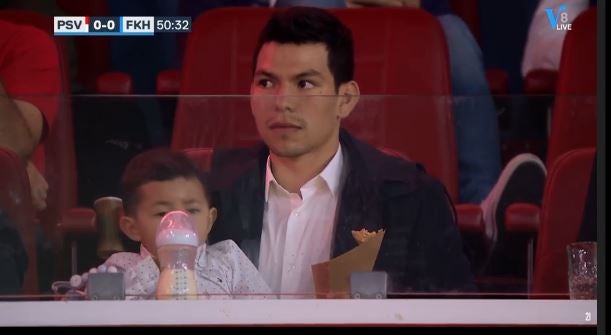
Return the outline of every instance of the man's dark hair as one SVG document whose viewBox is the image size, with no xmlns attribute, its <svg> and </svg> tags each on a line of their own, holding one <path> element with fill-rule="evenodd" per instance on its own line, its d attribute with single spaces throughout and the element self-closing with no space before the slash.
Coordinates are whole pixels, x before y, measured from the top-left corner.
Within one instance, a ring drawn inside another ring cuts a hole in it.
<svg viewBox="0 0 611 335">
<path fill-rule="evenodd" d="M 186 179 L 194 178 L 200 181 L 205 194 L 204 194 L 210 206 L 210 196 L 207 183 L 207 175 L 202 172 L 193 160 L 190 159 L 185 153 L 165 148 L 159 148 L 146 151 L 135 156 L 128 164 L 123 174 L 121 184 L 121 192 L 125 213 L 130 214 L 134 214 L 135 209 L 140 200 L 139 188 L 145 184 L 154 181 L 167 181 L 182 177 Z"/>
<path fill-rule="evenodd" d="M 299 45 L 303 44 L 322 43 L 326 46 L 328 53 L 328 66 L 334 78 L 336 91 L 340 85 L 354 79 L 354 50 L 351 30 L 336 17 L 323 9 L 310 7 L 291 7 L 284 10 L 279 10 L 274 13 L 261 32 L 255 51 L 253 59 L 253 74 L 255 69 L 260 50 L 265 43 L 274 42 L 285 44 L 291 43 Z"/>
</svg>

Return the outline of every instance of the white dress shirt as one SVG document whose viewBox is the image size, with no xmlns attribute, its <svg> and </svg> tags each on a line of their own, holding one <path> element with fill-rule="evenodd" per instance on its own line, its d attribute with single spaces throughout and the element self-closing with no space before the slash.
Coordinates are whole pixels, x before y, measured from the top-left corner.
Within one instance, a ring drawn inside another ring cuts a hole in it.
<svg viewBox="0 0 611 335">
<path fill-rule="evenodd" d="M 329 260 L 336 216 L 336 209 L 341 189 L 344 162 L 340 145 L 334 156 L 321 173 L 304 184 L 300 190 L 301 195 L 289 192 L 279 185 L 273 175 L 268 156 L 265 186 L 265 202 L 259 259 L 259 271 L 274 293 L 287 294 L 313 294 L 314 288 L 311 265 Z M 284 298 L 292 298 L 300 296 L 285 295 Z"/>
<path fill-rule="evenodd" d="M 225 240 L 209 246 L 203 245 L 198 248 L 197 252 L 195 268 L 197 287 L 200 298 L 216 298 L 229 299 L 234 298 L 238 299 L 242 298 L 273 297 L 265 294 L 270 293 L 270 289 L 264 281 L 253 264 L 235 243 L 231 240 Z M 141 246 L 139 254 L 127 252 L 120 252 L 112 255 L 103 263 L 107 266 L 114 266 L 124 273 L 125 288 L 127 299 L 151 298 L 155 296 L 156 288 L 160 273 L 159 269 L 147 249 Z"/>
</svg>

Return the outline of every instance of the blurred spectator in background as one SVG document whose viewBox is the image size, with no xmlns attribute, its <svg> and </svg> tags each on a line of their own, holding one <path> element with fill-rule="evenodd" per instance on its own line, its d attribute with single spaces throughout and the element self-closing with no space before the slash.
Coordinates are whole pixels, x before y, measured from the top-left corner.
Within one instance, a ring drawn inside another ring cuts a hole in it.
<svg viewBox="0 0 611 335">
<path fill-rule="evenodd" d="M 58 96 L 60 92 L 60 82 L 61 78 L 59 60 L 56 47 L 52 39 L 48 34 L 33 27 L 12 24 L 4 21 L 0 21 L 0 144 L 11 149 L 24 159 L 27 165 L 27 170 L 30 180 L 34 206 L 38 211 L 46 208 L 46 195 L 48 187 L 44 177 L 45 167 L 44 145 L 38 145 L 43 142 L 53 122 L 58 111 Z"/>
<path fill-rule="evenodd" d="M 492 68 L 504 70 L 508 77 L 508 93 L 513 94 L 521 93 L 523 85 L 520 69 L 527 37 L 529 23 L 537 5 L 537 1 L 529 0 L 495 1 L 478 0 L 480 24 L 480 45 L 483 52 L 484 67 L 488 69 Z M 510 107 L 510 110 L 524 108 L 520 105 Z"/>
<path fill-rule="evenodd" d="M 48 34 L 33 27 L 14 24 L 0 20 L 0 145 L 13 151 L 23 159 L 28 175 L 33 205 L 36 210 L 41 211 L 46 207 L 48 185 L 44 176 L 45 168 L 44 141 L 58 111 L 58 95 L 60 91 L 60 77 L 59 60 L 56 47 L 52 39 Z M 0 293 L 19 293 L 27 266 L 27 255 L 20 237 L 14 225 L 20 222 L 9 222 L 9 218 L 0 210 L 0 271 L 2 279 L 0 283 Z"/>
<path fill-rule="evenodd" d="M 590 1 L 586 0 L 568 0 L 564 1 L 552 0 L 541 0 L 532 18 L 529 29 L 522 63 L 521 72 L 523 78 L 532 70 L 542 69 L 549 70 L 558 70 L 561 56 L 564 39 L 568 31 L 566 30 L 556 30 L 554 22 L 565 24 L 571 24 L 577 16 L 588 8 Z M 567 22 L 561 21 L 564 14 L 567 19 Z M 561 5 L 565 8 L 560 10 Z"/>
</svg>

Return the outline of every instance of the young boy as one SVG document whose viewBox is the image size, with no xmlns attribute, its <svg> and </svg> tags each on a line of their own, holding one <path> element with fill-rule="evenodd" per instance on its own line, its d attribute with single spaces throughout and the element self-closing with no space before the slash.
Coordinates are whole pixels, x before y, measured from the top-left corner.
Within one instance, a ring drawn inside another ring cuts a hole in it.
<svg viewBox="0 0 611 335">
<path fill-rule="evenodd" d="M 123 272 L 125 276 L 126 296 L 153 297 L 155 293 L 160 271 L 158 265 L 155 241 L 157 228 L 162 217 L 167 213 L 174 210 L 180 210 L 191 214 L 200 245 L 197 252 L 195 269 L 198 290 L 198 294 L 209 294 L 211 298 L 219 297 L 226 298 L 228 294 L 235 298 L 248 297 L 261 297 L 261 294 L 270 293 L 270 289 L 248 258 L 232 240 L 226 240 L 210 245 L 206 244 L 208 234 L 217 216 L 217 209 L 211 206 L 206 182 L 197 166 L 184 153 L 167 149 L 154 149 L 140 154 L 131 160 L 123 174 L 122 183 L 122 195 L 125 214 L 120 220 L 120 228 L 130 239 L 141 242 L 139 254 L 126 252 L 114 253 L 104 264 L 107 269 L 112 266 Z"/>
</svg>

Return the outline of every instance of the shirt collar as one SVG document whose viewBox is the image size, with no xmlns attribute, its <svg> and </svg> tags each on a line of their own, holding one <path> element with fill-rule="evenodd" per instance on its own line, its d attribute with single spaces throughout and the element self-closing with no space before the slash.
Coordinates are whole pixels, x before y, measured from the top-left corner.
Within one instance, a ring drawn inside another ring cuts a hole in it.
<svg viewBox="0 0 611 335">
<path fill-rule="evenodd" d="M 339 194 L 340 190 L 344 161 L 343 159 L 342 146 L 338 144 L 338 149 L 333 157 L 322 171 L 318 175 L 310 180 L 314 180 L 319 177 L 323 179 L 335 197 Z M 268 202 L 270 186 L 272 182 L 277 185 L 280 186 L 273 175 L 271 168 L 271 160 L 269 154 L 266 163 L 265 188 L 265 201 Z M 310 182 L 309 180 L 306 184 Z"/>
<path fill-rule="evenodd" d="M 336 198 L 340 191 L 341 182 L 340 184 L 343 170 L 343 157 L 341 145 L 339 145 L 335 155 L 325 168 L 325 169 L 318 175 L 324 179 L 332 193 Z"/>
</svg>

